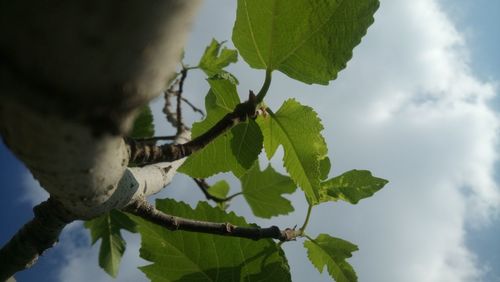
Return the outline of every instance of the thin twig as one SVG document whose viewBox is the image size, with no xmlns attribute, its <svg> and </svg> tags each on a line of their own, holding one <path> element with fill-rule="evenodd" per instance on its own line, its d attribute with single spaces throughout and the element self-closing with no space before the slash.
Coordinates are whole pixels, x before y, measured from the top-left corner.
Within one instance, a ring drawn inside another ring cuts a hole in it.
<svg viewBox="0 0 500 282">
<path fill-rule="evenodd" d="M 210 186 L 206 181 L 205 179 L 196 178 L 192 178 L 208 200 L 211 200 L 217 203 L 222 203 L 227 202 L 231 200 L 235 197 L 243 194 L 242 192 L 238 192 L 234 194 L 224 198 L 221 198 L 213 195 L 209 193 L 208 188 L 209 190 Z"/>
<path fill-rule="evenodd" d="M 198 112 L 202 117 L 205 117 L 205 115 L 204 111 L 198 108 L 188 100 L 186 98 L 182 97 L 182 101 L 189 105 L 194 112 Z"/>
<path fill-rule="evenodd" d="M 229 223 L 218 223 L 195 220 L 188 219 L 166 214 L 156 209 L 153 205 L 149 204 L 146 200 L 142 199 L 143 200 L 135 201 L 128 206 L 123 210 L 140 217 L 146 220 L 164 227 L 170 230 L 175 231 L 180 230 L 192 232 L 205 233 L 225 236 L 245 238 L 250 239 L 257 240 L 269 238 L 276 239 L 282 241 L 289 241 L 294 240 L 299 235 L 296 230 L 288 228 L 284 230 L 280 230 L 277 226 L 272 226 L 267 228 L 263 228 L 252 226 L 247 226 L 243 227 L 233 225 Z"/>
</svg>

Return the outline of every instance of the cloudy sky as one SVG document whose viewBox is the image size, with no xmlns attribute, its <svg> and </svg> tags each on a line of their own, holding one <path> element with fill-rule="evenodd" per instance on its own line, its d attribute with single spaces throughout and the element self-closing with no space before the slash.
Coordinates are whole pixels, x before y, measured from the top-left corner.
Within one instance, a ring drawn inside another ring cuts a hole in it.
<svg viewBox="0 0 500 282">
<path fill-rule="evenodd" d="M 355 206 L 341 203 L 325 204 L 314 210 L 309 228 L 311 235 L 326 233 L 346 239 L 358 245 L 360 249 L 351 260 L 361 281 L 439 282 L 444 281 L 500 281 L 500 193 L 497 160 L 498 155 L 500 56 L 500 34 L 497 29 L 500 23 L 496 15 L 500 10 L 500 2 L 484 0 L 421 0 L 417 1 L 383 0 L 374 24 L 339 78 L 328 86 L 308 86 L 275 72 L 267 103 L 276 110 L 286 98 L 293 97 L 317 110 L 325 127 L 324 134 L 329 146 L 329 155 L 333 162 L 332 176 L 354 168 L 367 169 L 391 181 L 384 190 Z M 18 275 L 18 281 L 114 281 L 97 267 L 97 247 L 89 248 L 89 237 L 78 222 L 66 229 L 57 248 L 49 251 L 33 268 Z M 2 145 L 0 149 L 0 182 L 7 194 L 2 198 L 0 240 L 1 245 L 32 215 L 29 207 L 47 197 L 23 167 Z M 186 50 L 186 63 L 194 65 L 212 37 L 229 41 L 235 16 L 235 0 L 205 1 Z M 329 281 L 328 275 L 320 274 L 309 264 L 301 241 L 284 244 L 295 281 Z M 138 258 L 139 238 L 130 234 L 124 234 L 129 240 L 118 281 L 142 281 L 146 277 L 135 267 L 146 263 Z M 251 89 L 258 90 L 263 80 L 263 71 L 251 71 L 243 61 L 229 69 L 240 79 L 239 89 L 243 96 Z M 173 197 L 193 204 L 202 198 L 191 182 L 179 176 L 160 196 Z M 266 221 L 255 219 L 259 224 L 289 226 L 302 223 L 305 212 L 305 201 L 299 191 L 290 197 L 295 203 L 296 213 Z M 185 91 L 191 101 L 201 106 L 207 89 L 202 75 L 194 71 L 189 75 Z M 153 101 L 153 108 L 157 110 L 157 130 L 161 135 L 169 132 L 159 111 L 162 101 Z M 251 212 L 240 198 L 230 205 L 240 214 L 249 216 Z M 280 166 L 280 158 L 271 160 L 275 166 Z M 235 181 L 231 191 L 237 191 L 239 187 Z"/>
</svg>

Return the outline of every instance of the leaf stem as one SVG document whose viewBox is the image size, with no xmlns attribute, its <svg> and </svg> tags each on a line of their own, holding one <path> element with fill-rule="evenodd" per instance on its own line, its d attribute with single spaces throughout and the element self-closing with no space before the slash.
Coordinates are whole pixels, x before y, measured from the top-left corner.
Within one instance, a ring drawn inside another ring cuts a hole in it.
<svg viewBox="0 0 500 282">
<path fill-rule="evenodd" d="M 197 65 L 198 66 L 193 66 L 189 67 L 187 66 L 183 66 L 183 69 L 188 70 L 193 70 L 201 68 Z"/>
<path fill-rule="evenodd" d="M 304 231 L 306 228 L 308 224 L 310 217 L 312 209 L 313 206 L 309 204 L 306 217 L 304 223 L 300 229 L 299 229 L 302 234 L 304 233 Z"/>
<path fill-rule="evenodd" d="M 302 236 L 307 238 L 309 240 L 316 244 L 317 244 L 315 240 L 309 236 L 305 234 L 302 235 Z"/>
<path fill-rule="evenodd" d="M 265 80 L 263 85 L 257 95 L 257 104 L 261 103 L 266 95 L 271 83 L 271 77 L 272 70 L 268 70 L 270 69 L 266 70 Z"/>
</svg>

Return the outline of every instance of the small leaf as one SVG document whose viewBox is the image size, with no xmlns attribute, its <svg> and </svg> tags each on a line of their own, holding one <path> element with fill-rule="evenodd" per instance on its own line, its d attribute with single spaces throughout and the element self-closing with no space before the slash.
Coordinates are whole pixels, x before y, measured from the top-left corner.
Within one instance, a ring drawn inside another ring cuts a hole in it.
<svg viewBox="0 0 500 282">
<path fill-rule="evenodd" d="M 227 197 L 228 193 L 230 189 L 229 185 L 226 181 L 222 180 L 221 180 L 210 186 L 209 190 L 208 188 L 208 193 L 211 195 L 222 199 Z"/>
<path fill-rule="evenodd" d="M 288 177 L 278 173 L 269 165 L 264 171 L 260 171 L 259 164 L 257 160 L 252 167 L 241 179 L 243 195 L 253 211 L 254 215 L 265 218 L 269 218 L 273 216 L 288 214 L 294 210 L 289 200 L 282 197 L 282 194 L 288 194 L 292 193 L 296 190 L 296 186 L 292 180 Z"/>
<path fill-rule="evenodd" d="M 329 274 L 336 282 L 354 282 L 358 280 L 355 272 L 351 265 L 345 260 L 351 257 L 353 252 L 358 250 L 357 246 L 347 241 L 337 238 L 332 237 L 326 234 L 320 234 L 317 238 L 312 241 L 308 240 L 304 242 L 304 246 L 308 251 L 308 255 L 309 259 L 319 272 L 322 273 L 325 266 L 326 266 Z"/>
<path fill-rule="evenodd" d="M 222 43 L 218 43 L 214 38 L 205 51 L 199 62 L 199 67 L 210 77 L 220 72 L 220 71 L 231 63 L 237 62 L 237 58 L 238 54 L 236 50 L 228 49 L 225 46 L 220 52 L 220 48 L 222 45 Z"/>
<path fill-rule="evenodd" d="M 284 150 L 284 165 L 291 178 L 299 185 L 304 192 L 310 204 L 316 204 L 319 198 L 320 180 L 321 173 L 320 168 L 320 162 L 327 156 L 327 149 L 326 144 L 320 132 L 323 128 L 320 120 L 315 112 L 310 107 L 304 106 L 292 99 L 288 99 L 275 114 L 271 113 L 268 117 L 264 118 L 261 117 L 257 120 L 264 136 L 264 147 L 269 159 L 273 156 L 279 145 L 282 145 Z"/>
<path fill-rule="evenodd" d="M 339 199 L 343 200 L 352 204 L 357 204 L 362 199 L 370 197 L 376 192 L 383 188 L 388 182 L 387 180 L 372 176 L 371 171 L 361 170 L 352 170 L 322 183 L 321 192 L 322 196 L 321 197 L 320 202 L 331 201 L 336 201 Z"/>
<path fill-rule="evenodd" d="M 222 180 L 217 182 L 209 187 L 207 192 L 211 195 L 216 197 L 220 199 L 222 199 L 226 198 L 230 189 L 229 185 L 226 181 Z M 219 208 L 223 210 L 227 209 L 229 205 L 228 202 L 217 202 L 217 204 L 216 204 Z"/>
<path fill-rule="evenodd" d="M 140 256 L 153 263 L 140 268 L 151 281 L 291 281 L 288 264 L 280 247 L 272 239 L 267 239 L 255 241 L 246 239 L 183 231 L 171 231 L 161 226 L 149 222 L 137 217 L 132 217 L 137 221 L 141 239 Z M 194 210 L 187 204 L 176 202 L 170 199 L 157 200 L 157 209 L 178 216 L 198 220 L 216 222 L 228 222 L 240 226 L 249 226 L 243 218 L 232 213 L 226 213 L 220 209 L 211 207 L 205 202 L 200 202 Z"/>
<path fill-rule="evenodd" d="M 126 244 L 121 235 L 120 229 L 124 229 L 135 234 L 137 231 L 135 222 L 130 219 L 126 214 L 116 210 L 113 210 L 96 218 L 85 222 L 84 224 L 85 228 L 89 229 L 91 236 L 92 244 L 95 244 L 97 240 L 101 239 L 101 244 L 99 254 L 99 264 L 107 273 L 113 277 L 117 276 L 121 259 L 126 248 Z"/>
<path fill-rule="evenodd" d="M 366 33 L 368 28 L 374 21 L 373 16 L 379 5 L 378 0 L 351 0 L 347 1 L 331 0 L 238 0 L 237 14 L 232 36 L 234 44 L 246 62 L 253 68 L 272 70 L 279 70 L 294 79 L 307 83 L 328 84 L 330 80 L 335 79 L 339 71 L 345 68 L 347 62 L 351 59 L 353 48 L 360 43 L 361 39 Z"/>
<path fill-rule="evenodd" d="M 154 131 L 153 116 L 150 107 L 147 105 L 142 107 L 139 113 L 134 122 L 132 130 L 129 135 L 130 137 L 135 138 L 148 138 L 154 136 Z"/>
<path fill-rule="evenodd" d="M 222 70 L 215 75 L 210 78 L 215 79 L 222 79 L 227 80 L 233 84 L 236 85 L 240 84 L 239 83 L 238 79 L 232 74 L 224 70 Z"/>
<path fill-rule="evenodd" d="M 320 178 L 321 180 L 325 180 L 328 176 L 331 168 L 331 162 L 329 158 L 327 157 L 323 158 L 325 159 L 320 160 Z"/>
<path fill-rule="evenodd" d="M 179 171 L 194 177 L 201 178 L 206 178 L 217 173 L 231 171 L 238 177 L 244 174 L 246 170 L 250 168 L 253 163 L 262 149 L 263 138 L 259 128 L 253 120 L 248 120 L 237 125 L 227 132 L 219 136 L 204 148 L 190 156 L 184 163 Z M 236 86 L 229 81 L 218 77 L 214 77 L 208 80 L 211 88 L 205 100 L 207 115 L 206 119 L 193 125 L 192 134 L 194 138 L 206 132 L 227 114 L 233 111 L 236 106 L 240 101 L 236 91 Z"/>
</svg>

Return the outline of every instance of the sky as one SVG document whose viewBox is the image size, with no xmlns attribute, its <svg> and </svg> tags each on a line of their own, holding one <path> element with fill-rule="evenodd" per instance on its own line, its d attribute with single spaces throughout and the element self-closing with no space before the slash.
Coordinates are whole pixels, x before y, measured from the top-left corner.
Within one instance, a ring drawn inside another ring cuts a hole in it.
<svg viewBox="0 0 500 282">
<path fill-rule="evenodd" d="M 328 86 L 311 86 L 296 82 L 276 72 L 265 103 L 276 110 L 286 98 L 292 97 L 316 110 L 322 120 L 333 168 L 330 177 L 351 169 L 367 169 L 391 182 L 382 191 L 354 206 L 343 203 L 324 204 L 314 210 L 308 230 L 311 235 L 325 233 L 348 240 L 358 245 L 360 250 L 350 260 L 357 272 L 360 281 L 397 281 L 408 282 L 475 281 L 500 282 L 500 171 L 498 163 L 500 54 L 499 17 L 500 1 L 434 0 L 382 0 L 373 24 L 344 71 Z M 17 281 L 114 281 L 97 267 L 97 246 L 89 247 L 90 241 L 87 233 L 78 222 L 66 228 L 57 247 L 47 252 L 32 269 L 19 273 Z M 31 216 L 31 206 L 48 197 L 25 169 L 2 144 L 0 148 L 0 182 L 7 194 L 2 198 L 0 240 L 1 245 Z M 230 42 L 232 25 L 235 17 L 235 1 L 213 0 L 204 2 L 186 49 L 185 63 L 195 65 L 204 49 L 213 37 Z M 293 281 L 330 281 L 328 275 L 318 273 L 308 261 L 301 241 L 284 244 L 284 248 L 290 264 Z M 125 232 L 128 244 L 117 281 L 144 281 L 145 277 L 135 266 L 148 264 L 138 257 L 139 237 Z M 239 90 L 243 98 L 250 89 L 259 90 L 265 74 L 261 71 L 251 70 L 240 58 L 240 62 L 229 69 L 240 81 Z M 179 177 L 157 197 L 172 197 L 194 205 L 202 196 L 187 178 Z M 288 226 L 302 223 L 305 213 L 306 203 L 300 191 L 288 197 L 293 201 L 296 211 L 290 215 L 269 220 L 254 219 L 258 224 Z M 185 87 L 186 97 L 201 107 L 208 87 L 201 73 L 194 71 L 189 74 Z M 155 115 L 157 133 L 162 135 L 170 132 L 161 114 L 161 99 L 152 102 Z M 242 199 L 236 198 L 230 207 L 238 213 L 252 219 L 251 211 Z M 274 167 L 282 172 L 280 154 L 271 160 Z M 232 179 L 232 192 L 238 191 L 239 185 Z M 196 114 L 187 118 L 195 120 Z"/>
</svg>

